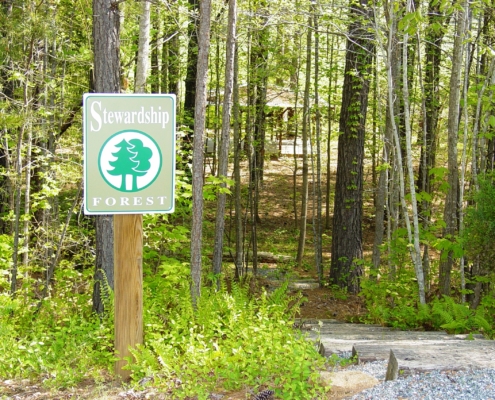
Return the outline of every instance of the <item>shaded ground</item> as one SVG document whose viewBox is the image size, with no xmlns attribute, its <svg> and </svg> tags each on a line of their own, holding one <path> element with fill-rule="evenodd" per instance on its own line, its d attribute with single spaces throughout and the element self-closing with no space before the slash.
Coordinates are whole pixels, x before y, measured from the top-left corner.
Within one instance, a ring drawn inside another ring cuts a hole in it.
<svg viewBox="0 0 495 400">
<path fill-rule="evenodd" d="M 340 321 L 355 322 L 360 322 L 360 318 L 365 316 L 366 310 L 360 297 L 352 295 L 348 295 L 344 297 L 339 293 L 335 293 L 326 288 L 319 289 L 303 290 L 302 293 L 307 300 L 302 304 L 300 315 L 300 319 L 335 319 Z"/>
<path fill-rule="evenodd" d="M 263 186 L 260 197 L 260 212 L 261 222 L 258 227 L 259 238 L 259 250 L 287 256 L 292 256 L 294 260 L 297 254 L 298 232 L 295 221 L 294 202 L 294 174 L 293 159 L 285 157 L 278 160 L 266 161 Z M 349 295 L 326 288 L 300 290 L 306 299 L 301 308 L 300 319 L 334 319 L 350 322 L 359 322 L 366 312 L 363 301 L 359 296 Z M 308 207 L 308 222 L 306 242 L 302 268 L 296 268 L 294 262 L 283 264 L 273 264 L 261 262 L 260 267 L 286 269 L 300 278 L 316 279 L 317 273 L 314 262 L 313 225 L 314 204 L 310 199 Z M 329 276 L 331 240 L 332 209 L 330 213 L 329 228 L 326 228 L 325 211 L 325 199 L 323 199 L 322 221 L 323 235 L 322 241 L 323 253 L 323 272 L 325 277 Z M 363 233 L 364 253 L 369 254 L 373 245 L 374 227 L 372 218 L 363 218 Z M 300 196 L 302 181 L 301 160 L 299 160 L 299 168 L 296 181 L 296 213 L 300 215 Z M 331 176 L 331 203 L 332 205 L 335 180 L 335 164 Z M 322 191 L 325 192 L 326 182 L 326 176 L 322 173 Z M 364 198 L 365 207 L 372 207 L 371 199 Z M 313 181 L 310 176 L 309 195 L 313 194 Z M 242 178 L 247 179 L 247 175 Z"/>
</svg>

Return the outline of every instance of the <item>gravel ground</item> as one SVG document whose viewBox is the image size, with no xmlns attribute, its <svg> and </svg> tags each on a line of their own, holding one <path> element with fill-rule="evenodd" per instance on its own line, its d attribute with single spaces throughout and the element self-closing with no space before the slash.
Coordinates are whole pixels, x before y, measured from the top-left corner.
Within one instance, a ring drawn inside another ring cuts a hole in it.
<svg viewBox="0 0 495 400">
<path fill-rule="evenodd" d="M 425 400 L 495 400 L 495 369 L 481 369 L 453 372 L 446 372 L 434 371 L 430 373 L 412 375 L 392 381 L 384 382 L 387 366 L 387 361 L 376 362 L 350 366 L 347 370 L 358 370 L 373 376 L 383 382 L 373 388 L 364 391 L 352 397 L 351 400 L 392 400 L 396 399 Z"/>
</svg>

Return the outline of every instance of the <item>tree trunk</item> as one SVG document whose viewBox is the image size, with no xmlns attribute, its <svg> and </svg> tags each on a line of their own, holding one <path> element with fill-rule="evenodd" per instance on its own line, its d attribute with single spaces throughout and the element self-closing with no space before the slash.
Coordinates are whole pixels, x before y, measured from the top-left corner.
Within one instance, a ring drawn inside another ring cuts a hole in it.
<svg viewBox="0 0 495 400">
<path fill-rule="evenodd" d="M 236 0 L 229 0 L 228 29 L 226 53 L 225 79 L 222 124 L 222 128 L 220 144 L 218 172 L 218 177 L 223 178 L 227 177 L 228 171 L 228 158 L 230 131 L 230 114 L 232 106 L 232 96 L 234 76 L 234 64 L 236 41 L 236 15 L 237 11 Z M 217 203 L 215 233 L 215 240 L 213 258 L 213 272 L 217 277 L 221 273 L 223 249 L 223 244 L 225 213 L 226 193 L 220 192 L 217 197 Z M 221 184 L 221 188 L 225 188 L 226 184 Z M 217 286 L 221 282 L 217 280 Z"/>
<path fill-rule="evenodd" d="M 120 93 L 120 42 L 119 38 L 120 26 L 120 18 L 118 4 L 111 0 L 93 0 L 93 28 L 94 50 L 94 87 L 96 93 Z M 95 216 L 96 240 L 96 256 L 93 297 L 93 310 L 100 314 L 104 311 L 104 299 L 105 295 L 102 289 L 108 286 L 113 290 L 114 282 L 114 273 L 113 266 L 114 262 L 113 247 L 113 217 L 109 215 Z"/>
<path fill-rule="evenodd" d="M 332 253 L 330 279 L 332 283 L 346 289 L 351 293 L 357 293 L 360 288 L 360 281 L 363 271 L 360 261 L 363 255 L 362 250 L 362 213 L 364 141 L 366 117 L 368 101 L 370 67 L 374 49 L 372 33 L 368 26 L 372 19 L 372 11 L 366 0 L 361 1 L 350 6 L 350 23 L 347 43 L 345 73 L 342 94 L 342 101 L 339 128 L 337 175 L 332 238 Z"/>
<path fill-rule="evenodd" d="M 396 104 L 390 102 L 390 97 L 387 92 L 387 99 L 384 132 L 384 141 L 382 153 L 382 167 L 379 174 L 375 200 L 375 230 L 372 259 L 372 263 L 376 274 L 379 268 L 381 259 L 381 246 L 383 242 L 384 234 L 385 211 L 387 210 L 388 214 L 387 223 L 391 220 L 390 210 L 387 206 L 387 199 L 390 171 L 393 167 L 388 166 L 392 161 L 394 119 L 391 117 L 398 113 L 395 111 Z M 397 21 L 393 14 L 384 5 L 387 18 L 388 30 L 388 40 L 387 44 L 380 42 L 382 50 L 386 53 L 387 67 L 387 89 L 394 91 L 398 85 L 400 61 L 400 52 L 397 34 Z M 377 34 L 377 37 L 380 41 L 381 36 Z"/>
<path fill-rule="evenodd" d="M 315 137 L 317 150 L 316 155 L 316 161 L 317 165 L 316 170 L 316 182 L 312 183 L 314 188 L 316 185 L 316 221 L 315 218 L 315 214 L 313 211 L 313 221 L 315 252 L 315 261 L 318 278 L 321 287 L 323 287 L 323 281 L 322 240 L 322 200 L 321 177 L 321 115 L 319 107 L 319 81 L 320 77 L 319 72 L 319 40 L 320 36 L 319 31 L 319 17 L 316 12 L 313 4 L 312 7 L 312 11 L 314 20 L 315 38 L 315 72 L 314 81 L 316 118 L 315 133 Z"/>
<path fill-rule="evenodd" d="M 141 13 L 139 23 L 139 37 L 138 52 L 135 83 L 135 93 L 146 93 L 146 81 L 148 76 L 150 45 L 150 22 L 151 2 L 147 0 L 142 1 Z"/>
<path fill-rule="evenodd" d="M 1 138 L 0 149 L 0 216 L 0 234 L 10 234 L 10 223 L 9 223 L 3 219 L 9 211 L 10 207 L 9 207 L 12 189 L 12 185 L 11 180 L 7 173 L 10 169 L 10 159 L 8 141 L 7 137 L 5 137 L 8 129 L 3 129 L 0 134 Z"/>
<path fill-rule="evenodd" d="M 431 179 L 429 171 L 435 166 L 438 123 L 441 104 L 440 79 L 440 70 L 442 58 L 442 50 L 441 46 L 445 33 L 445 26 L 447 22 L 446 16 L 440 11 L 440 3 L 430 2 L 428 12 L 428 17 L 429 23 L 426 29 L 425 44 L 424 87 L 424 97 L 423 136 L 420 142 L 421 150 L 417 185 L 420 192 L 432 194 Z M 424 200 L 418 204 L 424 227 L 428 228 L 431 218 L 431 207 L 430 202 Z"/>
<path fill-rule="evenodd" d="M 464 10 L 468 8 L 465 2 L 462 8 L 457 11 L 457 29 L 455 34 L 452 61 L 452 65 L 449 88 L 449 110 L 447 130 L 448 130 L 448 183 L 449 187 L 445 202 L 444 215 L 445 228 L 443 237 L 454 242 L 458 227 L 458 208 L 459 184 L 458 163 L 457 159 L 458 155 L 457 149 L 459 121 L 461 74 L 463 62 L 463 55 L 465 46 L 464 41 L 466 21 L 466 15 Z M 439 269 L 439 284 L 440 292 L 445 295 L 450 295 L 451 273 L 454 261 L 454 255 L 452 250 L 444 250 L 441 255 L 441 259 Z"/>
<path fill-rule="evenodd" d="M 198 0 L 188 0 L 189 8 L 189 16 L 188 32 L 189 38 L 188 49 L 187 66 L 185 83 L 184 111 L 186 120 L 183 122 L 192 129 L 194 125 L 194 118 L 193 120 L 196 98 L 196 88 L 198 61 L 198 21 L 197 17 L 198 9 Z"/>
<path fill-rule="evenodd" d="M 25 182 L 24 205 L 24 211 L 25 217 L 23 229 L 23 265 L 27 268 L 29 261 L 29 250 L 30 234 L 29 230 L 30 224 L 31 200 L 31 176 L 32 154 L 32 127 L 30 122 L 28 122 L 27 146 L 26 161 Z"/>
<path fill-rule="evenodd" d="M 469 69 L 470 47 L 466 47 L 465 65 L 463 89 L 463 103 L 462 108 L 465 124 L 464 122 L 463 137 L 463 143 L 461 159 L 461 171 L 459 191 L 459 236 L 462 237 L 464 228 L 464 197 L 465 179 L 467 163 L 467 147 L 469 132 L 468 133 L 469 127 L 467 121 L 469 121 L 468 108 L 469 110 L 468 103 L 469 75 Z M 466 287 L 465 274 L 465 258 L 463 254 L 460 260 L 461 299 L 462 304 L 466 302 L 466 295 L 465 291 Z"/>
<path fill-rule="evenodd" d="M 240 116 L 238 78 L 238 71 L 239 67 L 238 62 L 238 55 L 237 46 L 235 46 L 234 61 L 233 92 L 233 105 L 234 155 L 234 174 L 235 184 L 234 193 L 236 237 L 236 243 L 235 264 L 236 268 L 235 273 L 236 279 L 239 280 L 243 274 L 244 256 L 244 245 L 243 225 L 241 197 L 241 181 L 240 158 L 241 151 L 240 130 Z"/>
<path fill-rule="evenodd" d="M 412 258 L 414 263 L 419 293 L 419 299 L 421 304 L 426 304 L 425 295 L 424 279 L 420 246 L 418 213 L 413 165 L 412 144 L 411 123 L 409 99 L 408 52 L 408 33 L 405 33 L 403 40 L 403 55 L 402 60 L 403 76 L 402 84 L 404 111 L 405 145 L 406 149 L 406 159 L 409 182 L 409 195 L 411 199 L 411 204 L 413 223 L 413 249 L 411 249 Z M 411 1 L 408 0 L 406 12 L 408 13 L 412 12 Z"/>
<path fill-rule="evenodd" d="M 329 106 L 327 116 L 328 127 L 327 140 L 326 144 L 327 146 L 326 150 L 327 154 L 326 171 L 326 184 L 325 207 L 325 228 L 330 230 L 330 208 L 331 200 L 330 202 L 331 192 L 331 146 L 332 130 L 333 110 L 330 106 L 332 103 L 333 93 L 335 90 L 335 86 L 332 86 L 333 76 L 336 75 L 333 68 L 328 68 L 328 81 L 329 85 L 328 92 L 328 97 L 327 101 Z M 329 34 L 327 30 L 327 49 L 330 48 L 330 56 L 327 57 L 329 66 L 334 64 L 334 50 L 335 36 L 332 36 L 331 45 L 328 40 Z"/>
<path fill-rule="evenodd" d="M 196 308 L 201 292 L 202 249 L 203 185 L 204 142 L 207 93 L 208 56 L 210 41 L 210 30 L 211 0 L 202 0 L 200 6 L 200 14 L 197 67 L 196 86 L 196 95 L 194 109 L 194 129 L 192 179 L 192 194 L 193 198 L 192 211 L 191 246 L 191 274 L 192 278 L 191 291 L 192 304 Z"/>
<path fill-rule="evenodd" d="M 16 160 L 16 169 L 15 192 L 15 207 L 14 205 L 15 219 L 13 229 L 14 241 L 13 239 L 12 260 L 12 266 L 10 280 L 11 287 L 10 292 L 13 297 L 17 290 L 18 259 L 19 251 L 20 223 L 21 199 L 21 190 L 22 168 L 22 155 L 21 151 L 25 127 L 23 125 L 19 130 L 17 139 Z"/>
<path fill-rule="evenodd" d="M 308 20 L 308 26 L 306 47 L 307 51 L 306 58 L 306 74 L 304 95 L 303 104 L 302 137 L 303 165 L 302 172 L 301 205 L 301 212 L 299 224 L 299 235 L 297 257 L 297 264 L 300 269 L 302 266 L 302 260 L 304 253 L 304 249 L 306 238 L 307 219 L 308 199 L 309 176 L 308 155 L 308 149 L 307 147 L 309 135 L 310 100 L 309 100 L 311 80 L 311 54 L 312 32 L 312 16 L 310 16 Z"/>
<path fill-rule="evenodd" d="M 163 18 L 160 7 L 157 6 L 155 16 L 153 22 L 155 32 L 153 36 L 153 47 L 151 59 L 151 71 L 150 75 L 151 81 L 151 93 L 161 93 L 162 81 L 161 83 L 163 69 L 162 66 L 163 54 L 162 56 L 163 46 L 163 23 L 162 18 Z"/>
</svg>

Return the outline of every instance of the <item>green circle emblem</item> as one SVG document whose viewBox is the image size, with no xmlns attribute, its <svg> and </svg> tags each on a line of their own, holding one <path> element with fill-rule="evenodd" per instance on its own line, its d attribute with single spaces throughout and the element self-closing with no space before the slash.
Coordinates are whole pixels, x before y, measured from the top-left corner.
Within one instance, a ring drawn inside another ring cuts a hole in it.
<svg viewBox="0 0 495 400">
<path fill-rule="evenodd" d="M 151 185 L 159 175 L 162 167 L 162 155 L 159 147 L 154 139 L 146 133 L 135 130 L 117 132 L 105 141 L 99 152 L 98 163 L 99 170 L 101 175 L 107 184 L 116 189 L 123 192 L 137 192 L 142 190 Z"/>
</svg>

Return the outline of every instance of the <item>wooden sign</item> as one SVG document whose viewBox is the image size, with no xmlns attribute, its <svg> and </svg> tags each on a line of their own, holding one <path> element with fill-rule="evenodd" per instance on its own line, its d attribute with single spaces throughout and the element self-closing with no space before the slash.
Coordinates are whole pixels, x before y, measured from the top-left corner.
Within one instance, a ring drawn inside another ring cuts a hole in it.
<svg viewBox="0 0 495 400">
<path fill-rule="evenodd" d="M 84 148 L 84 206 L 85 214 L 118 214 L 171 213 L 174 209 L 175 167 L 175 96 L 167 94 L 91 94 L 84 94 L 83 120 Z"/>
<path fill-rule="evenodd" d="M 114 214 L 114 288 L 115 310 L 115 349 L 118 359 L 115 365 L 115 373 L 125 381 L 130 377 L 130 371 L 122 368 L 127 364 L 126 358 L 132 356 L 130 349 L 143 342 L 143 315 L 142 264 L 143 256 L 142 213 L 172 213 L 174 208 L 175 174 L 175 95 L 139 94 L 84 94 L 83 105 L 84 183 L 84 212 L 89 215 Z"/>
</svg>

